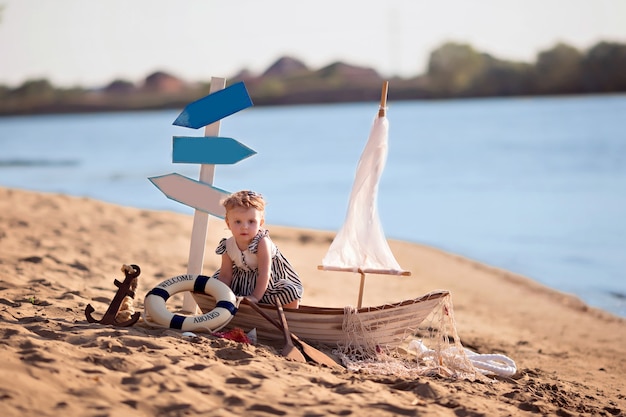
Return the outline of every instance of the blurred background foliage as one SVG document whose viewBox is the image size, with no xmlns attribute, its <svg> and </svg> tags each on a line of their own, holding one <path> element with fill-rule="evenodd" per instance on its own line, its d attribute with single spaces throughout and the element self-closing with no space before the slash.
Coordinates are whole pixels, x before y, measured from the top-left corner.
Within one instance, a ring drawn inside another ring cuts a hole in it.
<svg viewBox="0 0 626 417">
<path fill-rule="evenodd" d="M 506 61 L 476 50 L 469 44 L 448 42 L 431 52 L 426 72 L 411 78 L 390 77 L 389 100 L 436 99 L 486 97 L 626 93 L 626 44 L 601 41 L 585 52 L 563 43 L 539 53 L 534 63 Z M 136 110 L 170 108 L 182 108 L 188 103 L 208 94 L 210 79 L 190 82 L 157 70 L 139 84 L 117 78 L 105 86 L 94 88 L 77 87 L 69 88 L 57 88 L 45 79 L 28 80 L 18 87 L 0 86 L 0 115 L 43 113 Z M 305 63 L 291 57 L 282 57 L 261 74 L 253 74 L 245 69 L 228 79 L 228 85 L 243 80 L 255 105 L 265 105 L 373 101 L 380 99 L 380 87 L 384 78 L 373 69 L 337 62 L 319 69 L 309 69 Z"/>
</svg>

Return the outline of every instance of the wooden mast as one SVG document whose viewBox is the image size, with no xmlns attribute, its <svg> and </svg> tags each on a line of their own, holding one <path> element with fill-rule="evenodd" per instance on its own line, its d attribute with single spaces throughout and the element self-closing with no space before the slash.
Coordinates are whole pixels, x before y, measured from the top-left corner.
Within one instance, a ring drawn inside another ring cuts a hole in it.
<svg viewBox="0 0 626 417">
<path fill-rule="evenodd" d="M 386 113 L 387 96 L 388 92 L 388 81 L 384 81 L 383 84 L 382 88 L 380 104 L 379 108 L 378 117 L 385 117 Z"/>
</svg>

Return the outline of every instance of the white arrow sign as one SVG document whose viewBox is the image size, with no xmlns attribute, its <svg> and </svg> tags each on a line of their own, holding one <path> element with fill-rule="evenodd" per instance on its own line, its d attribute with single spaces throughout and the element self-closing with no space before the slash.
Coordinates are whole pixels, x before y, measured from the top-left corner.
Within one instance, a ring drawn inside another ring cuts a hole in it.
<svg viewBox="0 0 626 417">
<path fill-rule="evenodd" d="M 225 218 L 225 209 L 220 202 L 231 194 L 227 191 L 214 187 L 209 184 L 194 180 L 176 173 L 155 177 L 150 177 L 149 180 L 170 199 L 221 218 Z"/>
</svg>

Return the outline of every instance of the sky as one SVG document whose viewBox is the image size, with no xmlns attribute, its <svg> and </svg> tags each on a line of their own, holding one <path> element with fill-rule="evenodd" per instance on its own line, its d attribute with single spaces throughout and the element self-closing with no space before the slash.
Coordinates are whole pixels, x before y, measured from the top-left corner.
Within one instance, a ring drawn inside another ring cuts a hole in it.
<svg viewBox="0 0 626 417">
<path fill-rule="evenodd" d="M 281 57 L 288 56 L 301 60 L 311 69 L 318 69 L 337 61 L 374 68 L 383 76 L 410 77 L 425 73 L 430 52 L 449 41 L 468 44 L 478 50 L 506 60 L 534 62 L 539 52 L 550 49 L 561 41 L 584 51 L 602 40 L 626 43 L 626 0 L 614 0 L 283 0 L 0 0 L 0 85 L 15 87 L 28 80 L 46 78 L 58 87 L 103 87 L 117 78 L 138 83 L 155 71 L 164 71 L 189 81 L 208 81 L 212 77 L 232 77 L 244 68 L 259 74 Z"/>
</svg>

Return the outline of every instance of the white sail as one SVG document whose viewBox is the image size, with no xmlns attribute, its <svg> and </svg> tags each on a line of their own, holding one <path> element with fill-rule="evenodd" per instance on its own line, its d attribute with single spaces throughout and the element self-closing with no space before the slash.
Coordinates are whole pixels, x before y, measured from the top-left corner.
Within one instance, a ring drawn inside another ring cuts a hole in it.
<svg viewBox="0 0 626 417">
<path fill-rule="evenodd" d="M 332 270 L 346 270 L 393 274 L 406 274 L 396 260 L 388 244 L 379 218 L 377 204 L 378 184 L 387 159 L 389 123 L 385 115 L 385 110 L 381 102 L 381 110 L 373 123 L 368 140 L 359 161 L 344 223 L 330 246 L 328 251 L 322 261 L 321 269 Z"/>
</svg>

